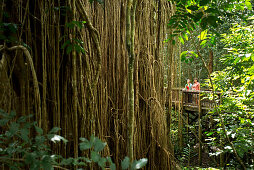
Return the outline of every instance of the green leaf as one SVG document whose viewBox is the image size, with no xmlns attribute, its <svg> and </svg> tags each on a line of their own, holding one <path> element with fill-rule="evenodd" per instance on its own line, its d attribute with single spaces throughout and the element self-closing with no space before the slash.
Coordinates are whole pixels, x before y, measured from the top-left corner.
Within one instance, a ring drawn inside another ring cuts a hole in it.
<svg viewBox="0 0 254 170">
<path fill-rule="evenodd" d="M 81 151 L 86 150 L 92 148 L 92 143 L 91 145 L 90 141 L 86 140 L 88 139 L 82 138 L 80 140 L 84 141 L 78 145 L 80 145 L 80 149 Z"/>
<path fill-rule="evenodd" d="M 214 134 L 214 132 L 209 132 L 209 133 L 205 135 L 210 136 Z"/>
<path fill-rule="evenodd" d="M 34 127 L 35 122 L 31 123 L 29 122 L 25 122 L 23 126 L 23 128 L 27 128 L 28 129 L 32 127 L 33 125 Z"/>
<path fill-rule="evenodd" d="M 77 42 L 77 43 L 81 45 L 85 43 L 84 42 L 78 39 L 74 38 L 73 40 Z"/>
<path fill-rule="evenodd" d="M 73 158 L 69 158 L 67 159 L 63 159 L 60 163 L 60 165 L 71 165 L 73 163 L 74 159 Z"/>
<path fill-rule="evenodd" d="M 67 48 L 66 51 L 67 54 L 70 54 L 73 49 L 73 45 L 70 44 Z"/>
<path fill-rule="evenodd" d="M 106 160 L 107 162 L 106 158 L 100 158 L 98 162 L 98 164 L 101 168 L 105 168 L 106 164 Z"/>
<path fill-rule="evenodd" d="M 72 43 L 70 42 L 72 41 L 68 40 L 65 42 L 64 43 L 61 47 L 61 49 L 63 49 L 68 45 Z"/>
<path fill-rule="evenodd" d="M 199 37 L 199 38 L 201 41 L 206 39 L 207 37 L 207 30 L 203 30 L 205 31 L 202 31 Z"/>
<path fill-rule="evenodd" d="M 83 26 L 83 25 L 82 21 L 72 21 L 77 27 L 81 29 Z"/>
<path fill-rule="evenodd" d="M 46 170 L 53 170 L 52 163 L 51 165 L 51 160 L 50 156 L 46 155 L 44 155 L 42 159 L 42 163 L 41 161 L 42 167 Z"/>
<path fill-rule="evenodd" d="M 35 161 L 36 156 L 35 153 L 28 153 L 24 156 L 25 158 L 25 163 L 28 164 L 28 165 L 34 163 L 32 162 L 36 162 Z"/>
<path fill-rule="evenodd" d="M 204 40 L 199 44 L 203 47 L 205 47 L 207 40 Z"/>
<path fill-rule="evenodd" d="M 8 27 L 8 30 L 12 33 L 16 33 L 17 29 L 17 24 L 11 23 L 4 23 L 4 25 Z"/>
<path fill-rule="evenodd" d="M 29 140 L 29 136 L 28 138 L 29 133 L 28 129 L 21 129 L 21 138 L 26 142 L 30 141 Z"/>
<path fill-rule="evenodd" d="M 16 112 L 15 111 L 11 111 L 9 115 L 10 118 L 14 118 L 16 116 Z"/>
<path fill-rule="evenodd" d="M 3 118 L 4 119 L 0 119 L 0 127 L 2 127 L 6 125 L 9 121 L 9 119 Z"/>
<path fill-rule="evenodd" d="M 69 29 L 73 29 L 75 27 L 75 23 L 72 21 L 73 22 L 66 23 L 66 27 L 71 28 Z"/>
<path fill-rule="evenodd" d="M 110 166 L 110 170 L 116 170 L 116 165 L 113 163 L 111 163 Z"/>
<path fill-rule="evenodd" d="M 186 58 L 186 54 L 187 56 L 188 51 L 183 51 L 180 56 L 181 57 L 181 61 L 184 61 Z"/>
<path fill-rule="evenodd" d="M 45 141 L 45 137 L 43 136 L 36 136 L 35 138 L 36 144 L 40 144 L 39 145 L 44 143 Z"/>
<path fill-rule="evenodd" d="M 175 45 L 176 43 L 176 41 L 174 40 L 172 40 L 172 44 Z"/>
<path fill-rule="evenodd" d="M 49 134 L 57 133 L 57 132 L 61 130 L 62 129 L 58 127 L 54 127 L 50 130 Z"/>
<path fill-rule="evenodd" d="M 92 134 L 90 138 L 90 142 L 93 146 L 96 140 L 96 137 L 93 135 Z"/>
<path fill-rule="evenodd" d="M 19 127 L 20 125 L 14 122 L 13 121 L 10 125 L 10 132 L 12 135 L 16 134 L 19 129 Z"/>
<path fill-rule="evenodd" d="M 254 53 L 252 53 L 251 56 L 252 61 L 254 61 Z"/>
<path fill-rule="evenodd" d="M 212 36 L 210 41 L 211 43 L 211 44 L 215 45 L 215 36 Z"/>
<path fill-rule="evenodd" d="M 184 40 L 183 40 L 182 36 L 180 36 L 178 37 L 181 43 L 184 44 Z"/>
<path fill-rule="evenodd" d="M 112 170 L 116 170 L 116 166 L 112 161 L 111 157 L 108 157 L 106 158 L 110 165 L 110 169 Z"/>
<path fill-rule="evenodd" d="M 98 162 L 100 160 L 100 156 L 97 152 L 93 151 L 91 151 L 91 155 L 90 155 L 92 160 L 95 162 Z"/>
<path fill-rule="evenodd" d="M 121 166 L 123 170 L 124 170 L 128 169 L 130 164 L 130 160 L 129 157 L 126 156 L 122 162 L 121 161 Z"/>
<path fill-rule="evenodd" d="M 106 143 L 104 143 L 98 138 L 95 139 L 94 147 L 94 151 L 99 152 L 103 150 L 106 145 Z"/>
<path fill-rule="evenodd" d="M 188 37 L 187 34 L 183 33 L 182 36 L 186 39 L 184 40 L 188 41 Z"/>
<path fill-rule="evenodd" d="M 81 49 L 81 46 L 77 44 L 74 44 L 75 51 L 78 53 L 80 53 Z"/>
<path fill-rule="evenodd" d="M 35 125 L 34 127 L 35 127 L 36 132 L 40 135 L 44 134 L 43 133 L 43 129 Z"/>
<path fill-rule="evenodd" d="M 23 123 L 27 121 L 27 118 L 30 118 L 34 116 L 31 114 L 27 116 L 22 116 L 19 118 L 18 118 L 17 122 L 19 123 Z"/>
</svg>

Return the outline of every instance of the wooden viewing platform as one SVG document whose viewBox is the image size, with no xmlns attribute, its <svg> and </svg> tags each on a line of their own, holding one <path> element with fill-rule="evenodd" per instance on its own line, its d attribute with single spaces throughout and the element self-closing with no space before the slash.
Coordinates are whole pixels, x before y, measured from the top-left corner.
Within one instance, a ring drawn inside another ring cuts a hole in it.
<svg viewBox="0 0 254 170">
<path fill-rule="evenodd" d="M 172 91 L 172 105 L 178 107 L 180 106 L 183 110 L 188 111 L 200 112 L 199 111 L 200 108 L 201 110 L 202 111 L 208 111 L 214 108 L 214 103 L 212 99 L 211 100 L 212 91 L 200 91 L 188 90 L 184 90 L 181 88 L 173 88 Z M 215 92 L 215 101 L 218 105 L 220 102 L 221 98 L 221 94 L 217 92 Z"/>
</svg>

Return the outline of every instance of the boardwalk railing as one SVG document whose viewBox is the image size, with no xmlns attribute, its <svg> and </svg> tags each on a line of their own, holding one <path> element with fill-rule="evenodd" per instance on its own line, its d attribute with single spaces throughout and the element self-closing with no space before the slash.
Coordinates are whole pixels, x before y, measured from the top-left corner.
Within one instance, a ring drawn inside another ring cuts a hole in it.
<svg viewBox="0 0 254 170">
<path fill-rule="evenodd" d="M 191 107 L 196 108 L 201 107 L 203 109 L 209 109 L 213 108 L 215 104 L 213 100 L 212 99 L 212 91 L 200 91 L 188 90 L 184 90 L 180 88 L 173 88 L 172 91 L 172 103 L 176 105 L 178 102 L 182 103 L 183 107 Z M 215 93 L 215 101 L 218 105 L 220 102 L 220 93 L 216 92 Z M 200 103 L 200 106 L 199 105 Z"/>
</svg>

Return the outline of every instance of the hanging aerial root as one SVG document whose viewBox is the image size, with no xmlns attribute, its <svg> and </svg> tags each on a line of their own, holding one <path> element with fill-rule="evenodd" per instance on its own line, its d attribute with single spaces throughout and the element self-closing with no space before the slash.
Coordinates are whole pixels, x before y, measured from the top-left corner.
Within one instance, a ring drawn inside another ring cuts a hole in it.
<svg viewBox="0 0 254 170">
<path fill-rule="evenodd" d="M 40 98 L 39 85 L 36 73 L 33 62 L 32 58 L 28 50 L 24 46 L 20 45 L 15 46 L 8 48 L 2 45 L 0 45 L 0 53 L 3 50 L 11 51 L 18 50 L 22 50 L 25 55 L 28 62 L 29 63 L 32 74 L 34 87 L 35 93 L 35 98 L 37 106 L 36 110 L 37 112 L 37 117 L 36 117 L 39 124 L 39 127 L 41 127 L 41 103 Z"/>
<path fill-rule="evenodd" d="M 101 71 L 102 59 L 100 58 L 102 58 L 101 54 L 100 39 L 99 40 L 100 36 L 98 30 L 94 28 L 92 24 L 91 23 L 90 19 L 89 19 L 86 11 L 85 8 L 84 4 L 79 0 L 77 2 L 76 0 L 78 10 L 80 13 L 85 19 L 87 27 L 89 32 L 92 36 L 92 39 L 95 45 L 96 50 L 97 54 L 97 60 L 98 64 L 96 72 L 96 75 L 94 80 L 92 84 L 92 89 L 94 89 L 98 83 L 99 78 Z"/>
</svg>

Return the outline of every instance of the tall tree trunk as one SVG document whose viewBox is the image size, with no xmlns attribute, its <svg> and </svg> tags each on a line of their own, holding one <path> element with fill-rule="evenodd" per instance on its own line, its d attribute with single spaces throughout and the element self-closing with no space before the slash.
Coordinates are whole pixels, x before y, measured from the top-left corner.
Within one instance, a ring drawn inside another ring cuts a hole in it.
<svg viewBox="0 0 254 170">
<path fill-rule="evenodd" d="M 130 153 L 132 160 L 146 157 L 150 160 L 147 169 L 170 169 L 172 159 L 169 147 L 166 118 L 164 107 L 165 97 L 163 93 L 164 60 L 163 53 L 164 47 L 162 41 L 166 38 L 167 22 L 172 10 L 168 0 L 138 0 L 136 11 L 135 0 L 129 0 L 128 20 L 126 16 L 126 0 L 113 1 L 109 0 L 104 0 L 104 6 L 95 1 L 91 3 L 87 0 L 56 0 L 40 1 L 22 0 L 2 1 L 8 6 L 11 17 L 15 19 L 9 22 L 24 24 L 20 41 L 31 47 L 31 54 L 36 70 L 26 73 L 33 75 L 24 79 L 28 92 L 26 102 L 30 101 L 30 112 L 36 113 L 36 119 L 43 127 L 47 121 L 48 129 L 59 125 L 62 129 L 61 135 L 69 140 L 68 144 L 59 148 L 59 153 L 65 157 L 78 155 L 78 137 L 89 137 L 94 134 L 109 144 L 102 153 L 103 156 L 113 155 L 114 162 L 118 162 L 117 170 L 123 155 Z M 65 42 L 74 38 L 74 37 L 84 42 L 81 46 L 87 53 L 84 54 L 72 52 L 68 55 L 61 47 Z M 8 108 L 20 113 L 20 109 L 15 106 L 14 99 L 17 99 L 13 90 L 9 89 L 11 97 Z M 66 24 L 72 21 L 86 21 L 81 28 L 75 27 L 75 31 Z M 32 79 L 37 74 L 39 87 L 33 90 Z M 42 105 L 43 113 L 39 112 Z M 127 140 L 130 147 L 126 147 Z M 135 47 L 134 44 L 134 32 L 135 34 Z M 127 48 L 127 38 L 129 47 Z"/>
<path fill-rule="evenodd" d="M 208 69 L 210 75 L 213 71 L 213 51 L 211 50 L 209 50 L 209 58 Z"/>
<path fill-rule="evenodd" d="M 72 80 L 73 94 L 72 99 L 73 97 L 73 128 L 74 146 L 74 157 L 77 158 L 78 156 L 78 144 L 79 140 L 78 129 L 79 124 L 78 117 L 78 99 L 77 80 L 77 53 L 75 48 L 73 49 L 72 50 L 72 71 Z M 72 8 L 73 16 L 73 21 L 75 21 L 77 20 L 76 15 L 76 6 L 75 1 L 71 1 L 69 2 Z M 72 43 L 74 43 L 74 39 L 76 39 L 76 35 L 77 29 L 75 28 L 74 27 L 73 32 L 70 33 L 69 37 Z"/>
<path fill-rule="evenodd" d="M 133 141 L 134 139 L 134 116 L 135 118 L 134 111 L 134 62 L 135 58 L 134 49 L 135 26 L 135 17 L 136 5 L 137 1 L 135 0 L 128 0 L 127 3 L 126 22 L 126 45 L 128 56 L 129 61 L 128 62 L 128 95 L 129 101 L 128 106 L 129 104 L 128 111 L 128 155 L 131 161 L 133 161 L 134 157 L 133 153 L 134 153 Z"/>
</svg>

